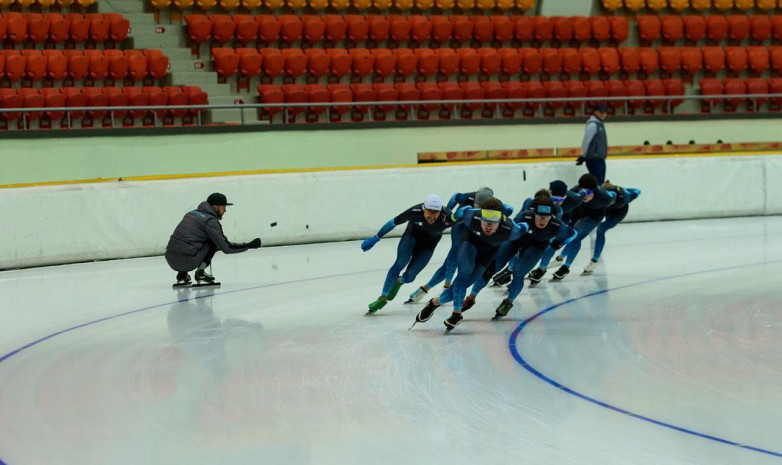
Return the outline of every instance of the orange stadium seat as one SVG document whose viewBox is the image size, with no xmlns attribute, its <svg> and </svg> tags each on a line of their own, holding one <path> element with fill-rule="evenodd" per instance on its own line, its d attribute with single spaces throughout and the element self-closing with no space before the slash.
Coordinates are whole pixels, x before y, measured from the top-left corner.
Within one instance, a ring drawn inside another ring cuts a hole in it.
<svg viewBox="0 0 782 465">
<path fill-rule="evenodd" d="M 481 58 L 476 50 L 472 48 L 465 47 L 456 49 L 459 60 L 459 70 L 462 75 L 468 77 L 475 75 L 481 70 Z"/>
<path fill-rule="evenodd" d="M 421 15 L 411 15 L 407 18 L 410 24 L 410 37 L 411 41 L 419 45 L 430 40 L 432 31 L 432 24 L 427 16 Z"/>
<path fill-rule="evenodd" d="M 534 8 L 535 6 L 535 0 L 516 0 L 515 3 L 517 8 L 522 11 L 528 11 Z"/>
<path fill-rule="evenodd" d="M 410 38 L 410 33 L 411 27 L 410 23 L 406 17 L 401 15 L 388 15 L 389 25 L 389 35 L 390 39 L 398 44 L 405 42 Z"/>
<path fill-rule="evenodd" d="M 294 48 L 289 48 L 285 49 L 282 49 L 282 54 L 285 60 L 285 75 L 290 78 L 294 79 L 305 74 L 307 67 L 307 58 L 302 49 Z"/>
<path fill-rule="evenodd" d="M 512 40 L 514 33 L 514 24 L 510 19 L 510 18 L 504 15 L 495 15 L 491 17 L 493 34 L 494 40 L 500 43 L 508 42 Z"/>
<path fill-rule="evenodd" d="M 611 38 L 618 44 L 620 44 L 629 38 L 629 22 L 626 17 L 622 16 L 613 16 L 609 19 L 611 26 Z"/>
<path fill-rule="evenodd" d="M 625 8 L 630 11 L 634 12 L 638 11 L 646 6 L 645 4 L 645 0 L 624 0 Z"/>
<path fill-rule="evenodd" d="M 724 90 L 723 88 L 723 84 L 719 79 L 711 78 L 706 78 L 699 80 L 699 84 L 701 95 L 707 95 L 711 96 L 722 95 Z M 720 103 L 722 99 L 705 99 L 701 100 L 702 103 L 701 108 L 702 112 L 710 112 L 713 106 Z"/>
<path fill-rule="evenodd" d="M 558 49 L 552 48 L 541 48 L 540 52 L 542 59 L 542 71 L 549 75 L 554 75 L 560 73 L 562 70 L 562 56 L 558 53 Z"/>
<path fill-rule="evenodd" d="M 561 43 L 567 43 L 573 38 L 573 22 L 570 17 L 562 16 L 552 16 L 550 18 L 553 24 L 553 39 Z"/>
<path fill-rule="evenodd" d="M 328 0 L 309 0 L 309 7 L 316 11 L 320 11 L 324 10 L 329 7 L 329 3 Z M 280 8 L 269 8 L 273 10 L 277 10 Z"/>
<path fill-rule="evenodd" d="M 435 43 L 442 44 L 446 44 L 452 40 L 453 24 L 446 15 L 433 15 L 429 17 L 432 24 L 432 39 Z"/>
<path fill-rule="evenodd" d="M 473 28 L 473 37 L 476 42 L 483 43 L 492 40 L 494 32 L 493 29 L 494 25 L 488 17 L 484 16 L 472 16 Z"/>
<path fill-rule="evenodd" d="M 726 63 L 728 71 L 738 75 L 747 69 L 748 61 L 748 57 L 746 48 L 738 46 L 729 46 L 725 48 Z"/>
<path fill-rule="evenodd" d="M 680 79 L 672 79 L 663 79 L 662 82 L 664 86 L 666 96 L 681 96 L 685 95 L 686 91 L 684 84 Z M 671 99 L 667 101 L 667 106 L 672 110 L 683 103 L 684 99 Z"/>
<path fill-rule="evenodd" d="M 217 5 L 217 0 L 196 0 L 195 4 L 201 11 L 206 11 L 214 9 Z M 192 0 L 171 0 L 175 7 L 181 10 L 188 8 L 188 5 L 192 6 Z"/>
<path fill-rule="evenodd" d="M 405 48 L 394 49 L 393 52 L 397 58 L 396 73 L 400 78 L 405 78 L 415 73 L 418 65 L 418 57 L 411 49 Z"/>
<path fill-rule="evenodd" d="M 390 49 L 380 48 L 372 49 L 371 52 L 374 57 L 374 72 L 377 77 L 384 79 L 392 76 L 396 72 L 397 57 Z"/>
<path fill-rule="evenodd" d="M 723 80 L 724 95 L 742 95 L 746 94 L 746 84 L 744 80 L 740 78 L 728 78 Z M 725 101 L 726 104 L 725 111 L 735 111 L 735 109 L 747 100 L 744 98 L 737 98 L 726 98 Z"/>
<path fill-rule="evenodd" d="M 368 15 L 367 19 L 368 25 L 368 36 L 370 40 L 376 43 L 382 42 L 388 39 L 390 32 L 390 22 L 385 16 L 379 15 Z"/>
<path fill-rule="evenodd" d="M 608 18 L 604 16 L 591 16 L 587 18 L 590 22 L 592 39 L 599 43 L 606 42 L 611 38 L 610 22 Z"/>
<path fill-rule="evenodd" d="M 303 24 L 300 18 L 295 15 L 279 15 L 278 19 L 280 23 L 280 40 L 287 44 L 291 44 L 302 39 Z"/>
<path fill-rule="evenodd" d="M 706 21 L 704 17 L 700 15 L 686 15 L 682 17 L 684 28 L 684 36 L 687 41 L 694 43 L 698 42 L 706 36 Z"/>
<path fill-rule="evenodd" d="M 236 27 L 236 24 L 229 15 L 215 14 L 210 16 L 212 36 L 212 44 L 221 45 L 233 41 Z"/>
<path fill-rule="evenodd" d="M 339 15 L 332 14 L 328 14 L 322 16 L 325 27 L 324 32 L 324 40 L 333 43 L 344 40 L 348 29 L 348 22 Z M 354 43 L 359 42 L 365 38 L 368 27 L 365 21 L 359 23 L 357 22 L 355 27 L 363 25 L 364 37 L 360 40 L 349 39 Z M 363 18 L 362 16 L 352 15 L 354 17 Z"/>
<path fill-rule="evenodd" d="M 637 73 L 640 68 L 640 57 L 638 48 L 624 47 L 617 49 L 621 59 L 622 70 L 626 73 L 631 75 Z"/>
<path fill-rule="evenodd" d="M 691 0 L 691 4 L 692 8 L 698 11 L 705 11 L 711 8 L 712 4 L 712 0 Z"/>
<path fill-rule="evenodd" d="M 219 0 L 219 4 L 221 9 L 226 12 L 229 12 L 238 8 L 240 4 L 240 0 Z"/>
<path fill-rule="evenodd" d="M 62 13 L 47 13 L 46 16 L 49 22 L 49 31 L 48 29 L 50 43 L 54 45 L 63 43 L 68 40 L 69 36 L 70 22 Z"/>
<path fill-rule="evenodd" d="M 496 3 L 496 7 L 500 10 L 504 12 L 513 8 L 515 4 L 515 0 L 497 0 Z"/>
<path fill-rule="evenodd" d="M 279 40 L 281 28 L 281 24 L 276 16 L 270 15 L 257 15 L 255 18 L 259 26 L 258 33 L 258 38 L 261 43 L 267 45 Z"/>
<path fill-rule="evenodd" d="M 763 11 L 770 11 L 775 9 L 777 5 L 777 4 L 776 0 L 757 0 L 756 4 L 757 8 Z"/>
<path fill-rule="evenodd" d="M 666 0 L 647 0 L 647 8 L 655 12 L 658 12 L 668 7 L 667 6 L 668 1 Z"/>
<path fill-rule="evenodd" d="M 352 0 L 352 5 L 356 10 L 361 11 L 365 11 L 369 9 L 372 5 L 372 1 L 370 0 Z"/>
<path fill-rule="evenodd" d="M 108 79 L 116 81 L 122 81 L 127 76 L 129 67 L 129 59 L 122 50 L 111 49 L 107 49 L 103 51 L 108 63 Z"/>
<path fill-rule="evenodd" d="M 669 7 L 673 10 L 680 13 L 690 7 L 690 3 L 689 0 L 669 0 Z"/>
<path fill-rule="evenodd" d="M 264 77 L 270 80 L 282 75 L 285 71 L 286 58 L 282 53 L 280 49 L 266 47 L 268 48 L 261 48 L 259 51 L 262 57 L 262 71 Z"/>
<path fill-rule="evenodd" d="M 532 17 L 515 15 L 512 18 L 514 25 L 514 37 L 520 42 L 524 43 L 529 42 L 533 38 L 534 32 L 534 26 Z"/>
<path fill-rule="evenodd" d="M 187 25 L 187 33 L 190 43 L 197 46 L 211 39 L 211 32 L 212 24 L 206 15 L 196 14 L 190 14 L 185 16 L 185 20 Z"/>
<path fill-rule="evenodd" d="M 390 0 L 372 0 L 372 6 L 378 10 L 382 10 L 381 11 L 389 9 L 391 7 L 392 1 Z"/>
<path fill-rule="evenodd" d="M 394 7 L 401 11 L 405 11 L 410 10 L 413 6 L 414 3 L 413 0 L 393 0 L 393 3 Z M 332 2 L 334 1 L 336 0 L 332 0 Z"/>
<path fill-rule="evenodd" d="M 668 43 L 672 44 L 677 42 L 683 37 L 684 29 L 684 23 L 681 16 L 677 15 L 665 15 L 661 17 L 661 34 L 663 39 Z"/>
<path fill-rule="evenodd" d="M 700 47 L 703 55 L 703 66 L 706 71 L 712 74 L 715 74 L 724 69 L 726 56 L 725 52 L 721 47 L 713 46 Z"/>
<path fill-rule="evenodd" d="M 703 55 L 700 48 L 696 47 L 681 47 L 681 65 L 683 72 L 691 76 L 700 71 L 703 67 Z"/>
<path fill-rule="evenodd" d="M 28 13 L 25 15 L 27 24 L 27 32 L 28 38 L 32 43 L 39 44 L 45 42 L 49 37 L 50 18 L 40 13 Z"/>
<path fill-rule="evenodd" d="M 94 13 L 92 14 L 86 14 L 85 17 L 90 23 L 89 28 L 89 41 L 96 45 L 104 42 L 108 39 L 110 26 L 110 22 L 101 14 Z"/>
<path fill-rule="evenodd" d="M 621 69 L 620 55 L 616 48 L 608 47 L 602 47 L 597 49 L 600 59 L 601 71 L 608 76 L 616 74 Z"/>
<path fill-rule="evenodd" d="M 475 7 L 477 1 L 473 0 L 455 0 L 455 5 L 457 9 L 464 11 L 468 11 Z"/>
<path fill-rule="evenodd" d="M 352 68 L 352 56 L 348 54 L 345 49 L 327 49 L 327 54 L 330 54 L 330 75 L 336 78 L 340 78 L 350 73 Z"/>
<path fill-rule="evenodd" d="M 214 68 L 222 82 L 226 82 L 226 79 L 234 75 L 238 72 L 240 57 L 233 48 L 213 48 L 211 52 L 214 62 Z"/>
<path fill-rule="evenodd" d="M 604 82 L 608 97 L 626 97 L 628 94 L 627 88 L 624 82 L 620 80 L 608 80 Z M 612 107 L 615 109 L 624 106 L 624 101 L 620 100 L 611 100 L 607 102 L 608 107 Z"/>
<path fill-rule="evenodd" d="M 258 36 L 259 25 L 254 16 L 245 14 L 237 14 L 232 16 L 232 18 L 235 24 L 235 30 L 234 32 L 235 42 L 242 45 L 248 44 L 257 40 Z"/>
<path fill-rule="evenodd" d="M 728 38 L 735 42 L 743 41 L 749 37 L 750 29 L 749 17 L 745 15 L 727 15 L 728 27 Z"/>
<path fill-rule="evenodd" d="M 352 58 L 352 74 L 357 77 L 363 78 L 374 72 L 374 65 L 375 57 L 367 48 L 355 48 L 348 51 Z"/>
<path fill-rule="evenodd" d="M 441 77 L 449 77 L 459 73 L 460 58 L 457 54 L 454 49 L 448 48 L 441 48 L 434 50 L 438 58 L 438 71 Z"/>
<path fill-rule="evenodd" d="M 771 18 L 765 15 L 752 15 L 749 17 L 750 29 L 750 36 L 752 40 L 759 43 L 765 41 L 771 37 L 772 29 L 772 25 Z"/>
<path fill-rule="evenodd" d="M 498 50 L 501 62 L 501 70 L 504 75 L 509 76 L 515 75 L 521 72 L 522 62 L 522 56 L 519 54 L 518 49 L 511 47 L 506 47 Z"/>
<path fill-rule="evenodd" d="M 576 48 L 565 47 L 558 50 L 560 56 L 562 61 L 562 72 L 568 75 L 578 75 L 581 71 L 581 56 Z"/>
<path fill-rule="evenodd" d="M 769 46 L 770 60 L 770 65 L 772 70 L 777 74 L 782 74 L 782 46 Z"/>
<path fill-rule="evenodd" d="M 721 11 L 727 11 L 734 7 L 734 0 L 713 0 L 713 7 L 718 10 Z"/>
<path fill-rule="evenodd" d="M 720 42 L 726 38 L 728 33 L 728 23 L 726 17 L 721 15 L 711 15 L 705 17 L 707 29 L 707 38 L 713 42 Z"/>
<path fill-rule="evenodd" d="M 522 58 L 522 69 L 525 74 L 529 76 L 535 75 L 541 71 L 543 64 L 543 57 L 539 50 L 535 48 L 522 48 L 518 50 Z"/>
<path fill-rule="evenodd" d="M 659 17 L 650 15 L 637 16 L 638 30 L 638 35 L 641 42 L 649 44 L 659 39 L 661 34 L 661 22 Z"/>
<path fill-rule="evenodd" d="M 307 74 L 312 78 L 317 79 L 329 73 L 331 57 L 327 54 L 325 49 L 314 48 L 310 48 L 303 51 L 307 57 Z"/>
<path fill-rule="evenodd" d="M 585 43 L 593 38 L 592 29 L 592 24 L 588 18 L 581 16 L 572 16 L 573 22 L 573 40 L 581 44 Z"/>
<path fill-rule="evenodd" d="M 602 0 L 602 7 L 610 12 L 613 12 L 623 7 L 623 3 L 622 0 Z"/>
<path fill-rule="evenodd" d="M 241 0 L 240 3 L 241 8 L 242 8 L 247 11 L 251 11 L 259 9 L 262 5 L 262 1 L 260 0 Z"/>
<path fill-rule="evenodd" d="M 581 47 L 578 51 L 580 55 L 581 68 L 586 75 L 591 76 L 601 72 L 601 64 L 600 55 L 597 49 L 590 47 Z"/>
<path fill-rule="evenodd" d="M 416 8 L 421 11 L 427 11 L 433 8 L 434 6 L 434 0 L 415 0 L 414 3 L 415 8 Z"/>
<path fill-rule="evenodd" d="M 681 68 L 682 62 L 681 48 L 677 47 L 659 47 L 657 50 L 659 55 L 660 69 L 666 73 L 671 74 L 677 72 Z"/>
<path fill-rule="evenodd" d="M 484 11 L 491 10 L 495 8 L 496 4 L 494 0 L 476 0 L 475 2 L 475 6 L 479 9 Z"/>
<path fill-rule="evenodd" d="M 449 18 L 452 24 L 452 37 L 455 42 L 460 43 L 466 43 L 472 40 L 473 32 L 473 22 L 467 17 L 463 15 L 451 15 Z"/>
<path fill-rule="evenodd" d="M 103 15 L 109 23 L 109 31 L 108 38 L 111 42 L 118 43 L 124 42 L 128 37 L 130 25 L 129 20 L 118 13 L 107 13 Z"/>
<path fill-rule="evenodd" d="M 749 69 L 752 73 L 759 74 L 763 73 L 770 65 L 770 54 L 768 49 L 763 46 L 751 46 L 746 48 Z"/>
<path fill-rule="evenodd" d="M 535 40 L 541 43 L 545 43 L 550 41 L 553 36 L 553 23 L 550 18 L 543 16 L 535 16 L 532 18 L 533 24 L 533 36 Z"/>
<path fill-rule="evenodd" d="M 302 10 L 307 4 L 307 0 L 285 0 L 285 6 L 290 9 L 293 10 Z"/>
<path fill-rule="evenodd" d="M 741 11 L 747 11 L 752 9 L 755 5 L 755 0 L 735 0 L 735 8 Z"/>
<path fill-rule="evenodd" d="M 428 48 L 413 49 L 413 52 L 418 58 L 417 72 L 421 75 L 425 77 L 433 76 L 438 70 L 439 61 L 438 57 L 432 49 Z"/>
<path fill-rule="evenodd" d="M 441 11 L 448 11 L 454 8 L 455 8 L 455 0 L 435 0 L 435 7 Z"/>
<path fill-rule="evenodd" d="M 767 80 L 762 78 L 745 78 L 746 90 L 748 94 L 769 94 L 769 85 Z M 748 106 L 748 109 L 752 111 L 757 111 L 759 107 L 769 100 L 768 98 L 762 97 L 758 97 L 756 98 L 751 98 L 752 106 Z"/>
</svg>

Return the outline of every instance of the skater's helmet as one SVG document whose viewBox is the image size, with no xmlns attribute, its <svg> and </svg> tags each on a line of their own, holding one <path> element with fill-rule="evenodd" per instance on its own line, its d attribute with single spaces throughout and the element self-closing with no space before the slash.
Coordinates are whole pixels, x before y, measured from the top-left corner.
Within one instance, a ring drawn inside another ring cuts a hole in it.
<svg viewBox="0 0 782 465">
<path fill-rule="evenodd" d="M 232 203 L 228 203 L 225 195 L 221 193 L 213 193 L 207 198 L 207 202 L 211 205 L 216 206 L 222 205 L 223 206 L 233 205 Z"/>
<path fill-rule="evenodd" d="M 493 190 L 488 187 L 483 187 L 478 189 L 475 195 L 475 207 L 479 207 L 488 200 L 493 197 Z"/>
<path fill-rule="evenodd" d="M 434 194 L 426 195 L 423 205 L 424 209 L 430 210 L 441 211 L 443 203 L 441 199 L 438 195 Z"/>
<path fill-rule="evenodd" d="M 568 190 L 567 185 L 564 181 L 559 180 L 555 180 L 550 183 L 549 189 L 552 196 L 561 197 L 566 196 Z"/>
</svg>

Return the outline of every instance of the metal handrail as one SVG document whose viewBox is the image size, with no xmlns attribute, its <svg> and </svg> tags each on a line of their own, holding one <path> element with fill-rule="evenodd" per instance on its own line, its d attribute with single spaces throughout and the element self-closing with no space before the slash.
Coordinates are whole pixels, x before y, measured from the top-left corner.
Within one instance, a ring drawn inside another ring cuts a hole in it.
<svg viewBox="0 0 782 465">
<path fill-rule="evenodd" d="M 669 114 L 674 111 L 670 101 L 685 100 L 709 100 L 710 105 L 713 100 L 741 99 L 753 101 L 782 98 L 781 93 L 767 94 L 715 94 L 693 95 L 672 95 L 654 96 L 640 95 L 613 97 L 543 98 L 491 99 L 453 99 L 431 100 L 390 100 L 335 102 L 268 103 L 213 104 L 193 105 L 98 106 L 80 107 L 40 107 L 18 108 L 0 108 L 0 113 L 21 113 L 26 128 L 25 113 L 65 113 L 68 118 L 68 127 L 70 128 L 70 114 L 78 112 L 107 112 L 110 116 L 114 128 L 114 112 L 152 111 L 155 125 L 157 126 L 158 111 L 195 111 L 198 126 L 202 126 L 201 111 L 218 110 L 240 110 L 241 124 L 245 124 L 244 110 L 270 109 L 281 108 L 285 113 L 285 120 L 288 120 L 287 110 L 293 108 L 315 108 L 324 107 L 327 117 L 331 107 L 367 107 L 384 106 L 409 106 L 413 107 L 425 105 L 493 105 L 514 104 L 537 104 L 542 116 L 545 107 L 539 104 L 554 103 L 578 103 L 583 107 L 592 102 L 622 102 L 627 110 L 627 104 L 632 101 L 667 101 Z"/>
</svg>

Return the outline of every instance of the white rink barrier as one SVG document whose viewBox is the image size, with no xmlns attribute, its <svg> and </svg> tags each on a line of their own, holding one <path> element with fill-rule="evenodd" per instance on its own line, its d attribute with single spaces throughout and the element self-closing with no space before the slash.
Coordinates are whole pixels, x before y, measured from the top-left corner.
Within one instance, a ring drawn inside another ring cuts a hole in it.
<svg viewBox="0 0 782 465">
<path fill-rule="evenodd" d="M 184 214 L 194 208 L 212 192 L 223 192 L 233 204 L 223 219 L 223 229 L 230 241 L 241 242 L 260 236 L 264 246 L 359 239 L 375 234 L 382 224 L 431 193 L 438 193 L 446 203 L 453 193 L 473 191 L 482 186 L 492 186 L 497 197 L 516 208 L 552 180 L 561 179 L 573 186 L 586 168 L 565 160 L 544 162 L 508 162 L 479 164 L 433 165 L 405 168 L 325 171 L 154 181 L 130 181 L 21 188 L 0 190 L 3 227 L 0 233 L 0 269 L 162 254 L 171 233 Z M 773 181 L 782 179 L 782 155 L 769 155 L 609 158 L 607 176 L 615 184 L 642 189 L 642 196 L 632 204 L 626 221 L 649 221 L 782 214 L 782 183 Z M 391 235 L 400 235 L 405 227 L 397 227 Z"/>
</svg>

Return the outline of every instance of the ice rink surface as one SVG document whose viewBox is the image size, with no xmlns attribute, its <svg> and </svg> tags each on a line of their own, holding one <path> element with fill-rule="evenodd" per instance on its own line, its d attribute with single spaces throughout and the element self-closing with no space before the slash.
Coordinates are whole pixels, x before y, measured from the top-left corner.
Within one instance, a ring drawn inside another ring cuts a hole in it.
<svg viewBox="0 0 782 465">
<path fill-rule="evenodd" d="M 213 273 L 224 284 L 217 290 L 171 290 L 174 274 L 160 257 L 0 272 L 0 463 L 10 465 L 416 464 L 639 465 L 782 465 L 782 217 L 622 224 L 610 232 L 602 260 L 593 276 L 579 275 L 591 255 L 591 241 L 587 238 L 569 276 L 559 283 L 545 280 L 535 288 L 526 287 L 505 320 L 490 321 L 504 293 L 498 288 L 486 288 L 458 328 L 444 337 L 442 320 L 450 314 L 450 306 L 438 310 L 430 321 L 407 331 L 423 304 L 402 304 L 415 285 L 405 285 L 396 299 L 374 316 L 364 316 L 368 303 L 376 299 L 399 240 L 389 237 L 364 254 L 357 241 L 271 248 L 215 258 Z M 443 260 L 450 242 L 446 237 L 417 281 L 422 285 Z"/>
</svg>

